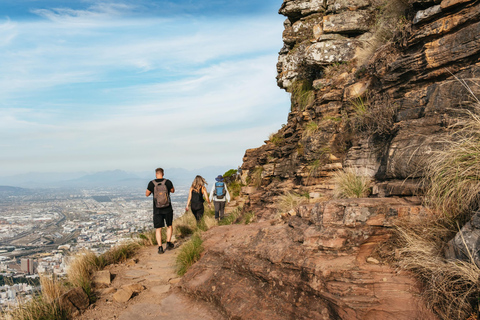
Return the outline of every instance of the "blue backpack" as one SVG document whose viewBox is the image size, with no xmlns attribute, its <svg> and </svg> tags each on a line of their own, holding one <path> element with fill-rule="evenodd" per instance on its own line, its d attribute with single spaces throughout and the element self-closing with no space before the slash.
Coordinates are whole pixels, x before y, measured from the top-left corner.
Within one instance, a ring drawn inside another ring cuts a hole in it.
<svg viewBox="0 0 480 320">
<path fill-rule="evenodd" d="M 222 199 L 224 198 L 226 194 L 225 185 L 223 182 L 216 182 L 215 185 L 215 195 L 217 199 Z"/>
</svg>

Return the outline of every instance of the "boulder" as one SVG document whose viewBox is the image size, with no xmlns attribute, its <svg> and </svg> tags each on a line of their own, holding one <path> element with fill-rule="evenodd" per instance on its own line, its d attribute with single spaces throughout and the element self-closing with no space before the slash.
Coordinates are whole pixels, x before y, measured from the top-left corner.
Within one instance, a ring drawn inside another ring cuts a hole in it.
<svg viewBox="0 0 480 320">
<path fill-rule="evenodd" d="M 97 286 L 109 286 L 111 283 L 111 274 L 109 270 L 102 270 L 94 273 L 93 279 L 93 283 Z"/>
<path fill-rule="evenodd" d="M 120 288 L 113 296 L 114 300 L 118 302 L 123 303 L 127 302 L 132 296 L 133 295 L 133 291 L 128 288 Z"/>
<path fill-rule="evenodd" d="M 448 245 L 445 249 L 445 255 L 447 259 L 457 259 L 465 261 L 472 262 L 472 258 L 475 264 L 480 267 L 480 212 L 476 212 L 470 220 L 470 221 L 465 224 L 452 240 L 448 242 Z"/>
<path fill-rule="evenodd" d="M 424 22 L 434 16 L 440 13 L 441 13 L 442 10 L 440 5 L 435 5 L 437 6 L 433 6 L 427 9 L 418 11 L 415 16 L 413 22 L 413 24 L 417 24 L 421 22 Z"/>
<path fill-rule="evenodd" d="M 134 293 L 139 293 L 146 289 L 145 288 L 144 286 L 138 283 L 133 283 L 135 284 L 130 284 L 122 285 L 121 289 L 127 289 L 133 292 Z"/>
<path fill-rule="evenodd" d="M 372 18 L 372 14 L 368 11 L 349 11 L 338 14 L 328 15 L 323 17 L 323 31 L 326 33 L 362 33 L 366 32 L 370 30 Z"/>
<path fill-rule="evenodd" d="M 279 11 L 279 13 L 295 20 L 307 15 L 314 13 L 324 12 L 325 10 L 324 4 L 324 0 L 284 0 L 284 1 Z"/>
<path fill-rule="evenodd" d="M 355 50 L 361 44 L 357 41 L 348 39 L 346 40 L 327 40 L 315 43 L 308 47 L 305 52 L 304 59 L 305 62 L 310 65 L 329 65 L 329 64 L 345 62 L 352 60 L 355 56 Z"/>
<path fill-rule="evenodd" d="M 89 305 L 89 298 L 82 288 L 77 287 L 65 293 L 59 297 L 59 303 L 60 307 L 68 312 L 73 316 L 77 316 L 87 309 Z"/>
<path fill-rule="evenodd" d="M 365 8 L 369 6 L 370 6 L 370 1 L 366 0 L 327 0 L 327 13 L 333 12 L 334 13 L 342 11 L 348 10 L 352 11 Z"/>
</svg>

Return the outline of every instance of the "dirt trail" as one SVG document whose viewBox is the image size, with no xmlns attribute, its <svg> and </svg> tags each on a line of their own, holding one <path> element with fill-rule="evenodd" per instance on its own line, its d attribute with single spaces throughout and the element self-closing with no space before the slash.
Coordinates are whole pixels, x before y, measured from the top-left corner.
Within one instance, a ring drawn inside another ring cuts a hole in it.
<svg viewBox="0 0 480 320">
<path fill-rule="evenodd" d="M 139 251 L 134 259 L 123 264 L 110 266 L 108 269 L 114 277 L 111 285 L 107 288 L 98 290 L 98 300 L 76 319 L 87 320 L 113 319 L 128 320 L 141 320 L 159 319 L 182 320 L 186 319 L 193 320 L 216 320 L 225 318 L 210 305 L 202 301 L 198 301 L 181 293 L 176 287 L 180 279 L 175 273 L 174 264 L 178 249 L 170 250 L 163 254 L 157 254 L 157 246 L 143 248 Z M 129 301 L 122 303 L 116 301 L 113 297 L 114 293 L 123 286 L 137 283 L 143 285 L 146 289 L 133 296 Z"/>
</svg>

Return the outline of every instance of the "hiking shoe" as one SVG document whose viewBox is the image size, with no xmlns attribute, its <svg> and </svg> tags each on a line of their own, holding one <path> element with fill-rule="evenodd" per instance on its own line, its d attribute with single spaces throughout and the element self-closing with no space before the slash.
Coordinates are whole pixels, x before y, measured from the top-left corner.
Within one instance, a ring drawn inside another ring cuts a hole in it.
<svg viewBox="0 0 480 320">
<path fill-rule="evenodd" d="M 174 244 L 171 242 L 167 242 L 166 246 L 166 250 L 170 250 L 174 249 Z"/>
<path fill-rule="evenodd" d="M 163 246 L 159 246 L 158 249 L 158 254 L 163 254 L 164 253 Z"/>
</svg>

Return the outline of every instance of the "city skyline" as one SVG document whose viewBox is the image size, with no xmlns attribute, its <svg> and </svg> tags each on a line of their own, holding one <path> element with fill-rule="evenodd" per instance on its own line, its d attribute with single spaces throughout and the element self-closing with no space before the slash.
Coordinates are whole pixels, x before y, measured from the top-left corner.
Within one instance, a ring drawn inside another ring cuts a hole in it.
<svg viewBox="0 0 480 320">
<path fill-rule="evenodd" d="M 0 80 L 0 176 L 29 172 L 85 171 L 90 172 L 118 169 L 130 171 L 147 171 L 158 166 L 192 169 L 211 165 L 235 167 L 240 165 L 246 149 L 259 146 L 286 121 L 285 115 L 290 106 L 287 93 L 277 87 L 275 82 L 277 54 L 282 45 L 281 33 L 283 18 L 276 13 L 282 1 L 266 1 L 261 4 L 251 1 L 207 1 L 194 5 L 188 1 L 165 2 L 145 1 L 52 1 L 4 1 L 0 6 L 0 67 L 3 71 Z"/>
</svg>

